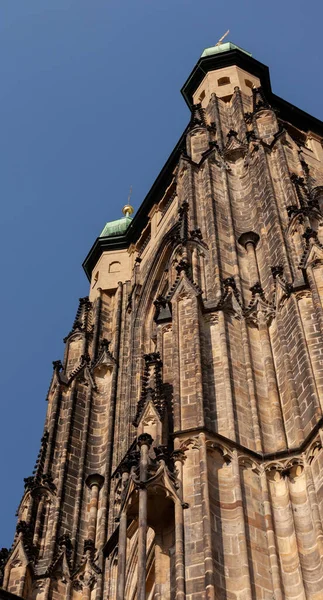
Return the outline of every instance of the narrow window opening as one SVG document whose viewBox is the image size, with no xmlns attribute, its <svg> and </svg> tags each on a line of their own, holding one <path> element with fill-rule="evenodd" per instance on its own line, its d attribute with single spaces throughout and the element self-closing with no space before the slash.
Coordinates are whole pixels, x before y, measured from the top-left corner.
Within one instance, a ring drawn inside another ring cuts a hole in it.
<svg viewBox="0 0 323 600">
<path fill-rule="evenodd" d="M 92 288 L 94 288 L 96 285 L 98 281 L 99 277 L 99 271 L 97 271 L 94 277 L 93 282 Z"/>
<path fill-rule="evenodd" d="M 245 78 L 245 83 L 246 87 L 247 87 L 251 89 L 253 89 L 254 85 L 250 80 L 246 79 Z"/>
<path fill-rule="evenodd" d="M 220 77 L 222 78 L 218 79 L 218 86 L 223 86 L 229 84 L 230 84 L 230 78 L 228 77 Z"/>
<path fill-rule="evenodd" d="M 115 273 L 120 272 L 121 268 L 121 263 L 119 261 L 115 261 L 111 263 L 110 262 L 109 269 L 109 273 Z"/>
<path fill-rule="evenodd" d="M 202 102 L 204 100 L 205 96 L 206 95 L 205 90 L 203 90 L 200 95 L 199 98 L 199 102 Z"/>
</svg>

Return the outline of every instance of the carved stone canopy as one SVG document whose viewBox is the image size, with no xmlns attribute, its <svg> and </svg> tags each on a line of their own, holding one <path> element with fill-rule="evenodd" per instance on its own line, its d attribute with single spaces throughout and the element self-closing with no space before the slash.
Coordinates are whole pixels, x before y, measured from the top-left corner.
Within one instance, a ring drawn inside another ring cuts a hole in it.
<svg viewBox="0 0 323 600">
<path fill-rule="evenodd" d="M 94 485 L 95 486 L 99 487 L 100 490 L 103 485 L 104 481 L 104 477 L 102 475 L 95 473 L 93 474 L 91 474 L 87 477 L 86 482 L 87 486 L 91 489 Z"/>
<path fill-rule="evenodd" d="M 246 248 L 247 244 L 249 243 L 253 244 L 254 247 L 256 247 L 260 239 L 258 234 L 254 232 L 251 231 L 241 234 L 238 240 L 239 244 Z"/>
</svg>

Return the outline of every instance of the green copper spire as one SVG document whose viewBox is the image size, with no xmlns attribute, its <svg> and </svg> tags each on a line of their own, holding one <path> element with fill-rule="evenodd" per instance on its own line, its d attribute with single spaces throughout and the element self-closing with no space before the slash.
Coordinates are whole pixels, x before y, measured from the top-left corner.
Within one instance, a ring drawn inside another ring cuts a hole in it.
<svg viewBox="0 0 323 600">
<path fill-rule="evenodd" d="M 132 221 L 132 218 L 128 216 L 109 222 L 107 222 L 99 237 L 107 237 L 121 235 L 125 233 L 129 226 Z"/>
<path fill-rule="evenodd" d="M 206 48 L 203 52 L 201 56 L 201 58 L 202 58 L 226 52 L 233 50 L 239 50 L 245 54 L 250 57 L 253 55 L 240 47 L 236 45 L 231 42 L 226 42 L 224 43 L 218 44 L 212 47 Z"/>
<path fill-rule="evenodd" d="M 126 204 L 122 210 L 125 216 L 122 218 L 109 222 L 107 222 L 99 237 L 106 237 L 119 236 L 124 234 L 132 221 L 132 215 L 134 211 L 133 207 L 129 204 Z"/>
</svg>

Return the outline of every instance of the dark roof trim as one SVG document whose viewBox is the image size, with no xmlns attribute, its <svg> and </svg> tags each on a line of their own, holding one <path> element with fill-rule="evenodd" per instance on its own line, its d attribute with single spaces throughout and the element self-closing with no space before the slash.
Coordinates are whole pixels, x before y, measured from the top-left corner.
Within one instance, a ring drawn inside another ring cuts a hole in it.
<svg viewBox="0 0 323 600">
<path fill-rule="evenodd" d="M 239 50 L 235 49 L 223 53 L 200 58 L 190 75 L 183 86 L 181 92 L 190 109 L 193 104 L 192 96 L 194 92 L 198 87 L 208 72 L 230 66 L 236 66 L 253 74 L 261 80 L 265 94 L 271 93 L 271 87 L 269 70 L 267 66 L 263 64 Z"/>
<path fill-rule="evenodd" d="M 323 137 L 323 122 L 315 117 L 293 105 L 287 101 L 272 93 L 268 97 L 269 102 L 277 111 L 277 116 L 293 125 L 302 131 L 307 132 L 311 131 Z"/>
<path fill-rule="evenodd" d="M 120 236 L 97 238 L 95 242 L 82 265 L 89 280 L 90 280 L 92 271 L 96 263 L 104 250 L 120 250 L 128 247 L 139 238 L 141 232 L 148 222 L 148 214 L 154 204 L 158 202 L 164 194 L 167 183 L 171 181 L 174 170 L 178 162 L 181 153 L 184 147 L 185 137 L 189 126 L 187 126 L 181 137 L 145 198 L 141 204 L 125 234 Z"/>
</svg>

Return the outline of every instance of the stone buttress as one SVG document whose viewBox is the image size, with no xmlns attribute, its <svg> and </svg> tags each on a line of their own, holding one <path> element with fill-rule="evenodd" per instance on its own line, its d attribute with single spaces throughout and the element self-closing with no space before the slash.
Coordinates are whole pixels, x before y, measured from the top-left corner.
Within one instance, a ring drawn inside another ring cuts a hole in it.
<svg viewBox="0 0 323 600">
<path fill-rule="evenodd" d="M 272 94 L 267 68 L 233 44 L 227 43 L 206 50 L 181 91 L 192 112 L 189 125 L 133 220 L 130 206 L 125 207 L 125 217 L 106 225 L 83 264 L 90 281 L 90 296 L 81 299 L 72 330 L 65 339 L 64 360 L 54 362 L 53 376 L 48 395 L 48 410 L 40 451 L 33 475 L 26 480 L 12 549 L 0 551 L 0 571 L 3 589 L 28 600 L 323 600 L 323 149 L 323 123 Z"/>
</svg>

